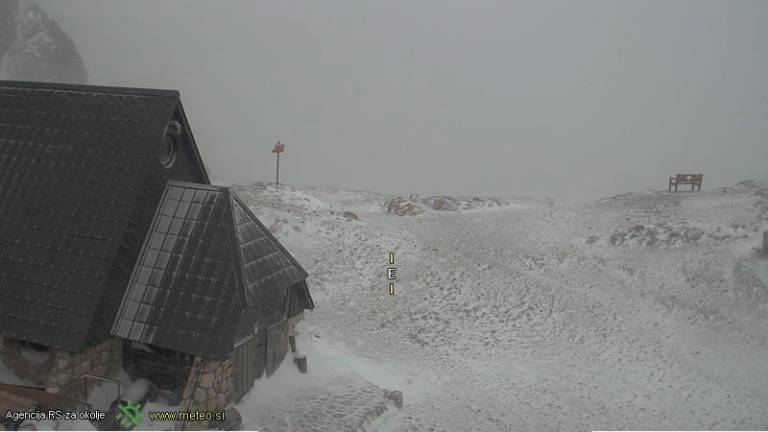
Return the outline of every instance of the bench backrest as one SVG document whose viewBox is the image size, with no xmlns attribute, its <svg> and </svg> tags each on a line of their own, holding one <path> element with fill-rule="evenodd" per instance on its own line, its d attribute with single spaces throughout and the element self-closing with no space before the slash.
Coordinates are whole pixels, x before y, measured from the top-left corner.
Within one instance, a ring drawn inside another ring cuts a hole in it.
<svg viewBox="0 0 768 432">
<path fill-rule="evenodd" d="M 703 177 L 703 174 L 677 174 L 676 177 L 676 182 L 701 182 Z"/>
</svg>

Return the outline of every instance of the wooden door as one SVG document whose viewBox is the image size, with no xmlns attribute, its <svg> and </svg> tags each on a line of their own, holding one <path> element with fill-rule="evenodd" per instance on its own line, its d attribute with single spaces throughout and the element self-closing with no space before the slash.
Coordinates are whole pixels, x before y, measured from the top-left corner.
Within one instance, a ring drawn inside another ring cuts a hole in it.
<svg viewBox="0 0 768 432">
<path fill-rule="evenodd" d="M 287 353 L 289 344 L 288 337 L 288 320 L 284 320 L 268 328 L 266 334 L 267 338 L 266 339 L 267 354 L 266 359 L 266 370 L 267 376 L 271 376 L 279 367 Z"/>
<path fill-rule="evenodd" d="M 233 376 L 234 392 L 234 399 L 238 400 L 253 387 L 254 380 L 260 377 L 264 372 L 266 360 L 266 334 L 263 330 L 256 334 L 245 338 L 236 343 L 234 350 L 234 372 Z"/>
</svg>

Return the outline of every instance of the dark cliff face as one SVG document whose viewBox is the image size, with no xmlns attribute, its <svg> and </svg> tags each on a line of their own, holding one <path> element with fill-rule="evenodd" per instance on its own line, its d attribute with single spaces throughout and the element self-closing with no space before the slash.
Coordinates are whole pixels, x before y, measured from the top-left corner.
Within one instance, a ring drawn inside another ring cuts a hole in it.
<svg viewBox="0 0 768 432">
<path fill-rule="evenodd" d="M 62 30 L 60 26 L 35 4 L 20 5 L 18 0 L 3 1 L 0 7 L 0 59 L 2 59 L 2 71 L 5 78 L 13 80 L 34 81 L 49 81 L 73 83 L 86 83 L 87 75 L 82 60 L 71 38 Z"/>
<path fill-rule="evenodd" d="M 16 38 L 16 12 L 18 9 L 18 0 L 10 0 L 6 1 L 0 2 L 0 60 L 5 55 Z"/>
</svg>

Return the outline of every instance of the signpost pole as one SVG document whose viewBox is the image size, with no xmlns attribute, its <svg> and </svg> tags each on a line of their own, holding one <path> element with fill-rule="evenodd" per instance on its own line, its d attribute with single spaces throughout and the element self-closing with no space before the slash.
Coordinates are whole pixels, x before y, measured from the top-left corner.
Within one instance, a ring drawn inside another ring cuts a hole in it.
<svg viewBox="0 0 768 432">
<path fill-rule="evenodd" d="M 271 152 L 276 153 L 276 177 L 275 184 L 276 190 L 278 189 L 279 185 L 279 163 L 280 155 L 284 150 L 284 145 L 280 143 L 279 139 Z"/>
</svg>

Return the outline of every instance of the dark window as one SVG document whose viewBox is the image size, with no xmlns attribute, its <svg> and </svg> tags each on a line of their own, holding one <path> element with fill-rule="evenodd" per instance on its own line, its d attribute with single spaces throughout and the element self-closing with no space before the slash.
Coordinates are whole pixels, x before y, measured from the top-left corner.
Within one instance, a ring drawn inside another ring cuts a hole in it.
<svg viewBox="0 0 768 432">
<path fill-rule="evenodd" d="M 49 351 L 49 347 L 39 344 L 36 343 L 23 340 L 18 340 L 18 346 L 22 348 L 34 351 L 41 352 L 47 352 Z"/>
</svg>

